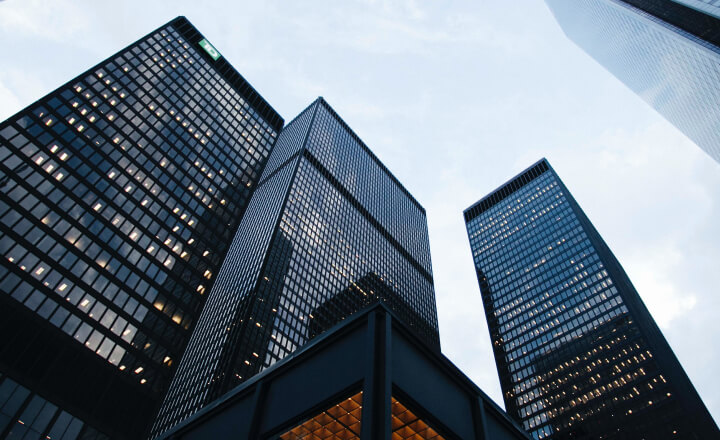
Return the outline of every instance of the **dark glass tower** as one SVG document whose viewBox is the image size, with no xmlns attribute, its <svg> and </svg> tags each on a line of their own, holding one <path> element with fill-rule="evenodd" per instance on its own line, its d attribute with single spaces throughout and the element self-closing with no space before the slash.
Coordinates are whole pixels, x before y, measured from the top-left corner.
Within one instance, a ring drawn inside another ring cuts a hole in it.
<svg viewBox="0 0 720 440">
<path fill-rule="evenodd" d="M 549 6 L 566 35 L 673 124 L 715 160 L 720 162 L 720 90 L 717 85 L 720 81 L 720 21 L 717 2 L 705 0 L 545 0 Z"/>
<path fill-rule="evenodd" d="M 671 0 L 677 3 L 680 3 L 698 11 L 711 15 L 717 18 L 720 18 L 720 3 L 717 2 L 717 0 Z"/>
<path fill-rule="evenodd" d="M 464 215 L 507 411 L 536 439 L 699 439 L 719 438 L 720 432 L 679 363 L 621 266 L 547 161 L 543 159 L 467 209 Z"/>
<path fill-rule="evenodd" d="M 306 344 L 310 338 L 371 302 L 384 301 L 429 345 L 439 351 L 436 310 L 425 211 L 329 106 L 323 99 L 319 98 L 284 128 L 280 135 L 221 269 L 153 430 L 155 436 L 192 414 L 212 400 Z"/>
<path fill-rule="evenodd" d="M 158 29 L 54 91 L 0 125 L 0 333 L 0 438 L 90 438 L 100 432 L 113 438 L 137 439 L 146 434 L 172 377 L 282 124 L 283 120 L 188 22 L 181 17 Z"/>
</svg>

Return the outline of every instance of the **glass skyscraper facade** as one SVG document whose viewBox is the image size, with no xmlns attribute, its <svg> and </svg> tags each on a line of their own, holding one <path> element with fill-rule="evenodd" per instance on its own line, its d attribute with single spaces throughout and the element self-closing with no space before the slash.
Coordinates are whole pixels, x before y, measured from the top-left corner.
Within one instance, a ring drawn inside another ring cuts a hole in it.
<svg viewBox="0 0 720 440">
<path fill-rule="evenodd" d="M 0 328 L 3 334 L 0 349 L 0 438 L 142 438 L 147 432 L 180 360 L 191 333 L 284 121 L 263 99 L 182 16 L 127 47 L 0 124 Z"/>
<path fill-rule="evenodd" d="M 153 429 L 153 435 L 160 434 L 230 389 L 292 353 L 316 335 L 371 302 L 384 301 L 428 344 L 439 351 L 436 310 L 425 211 L 323 99 L 319 98 L 284 128 L 279 137 L 209 296 L 205 308 Z"/>
<path fill-rule="evenodd" d="M 567 36 L 680 130 L 715 160 L 720 162 L 720 91 L 717 86 L 720 82 L 720 20 L 717 16 L 718 2 L 691 0 L 545 0 Z"/>
<path fill-rule="evenodd" d="M 464 214 L 506 409 L 536 439 L 698 439 L 718 438 L 720 432 L 621 266 L 547 161 L 543 159 L 467 209 Z"/>
</svg>

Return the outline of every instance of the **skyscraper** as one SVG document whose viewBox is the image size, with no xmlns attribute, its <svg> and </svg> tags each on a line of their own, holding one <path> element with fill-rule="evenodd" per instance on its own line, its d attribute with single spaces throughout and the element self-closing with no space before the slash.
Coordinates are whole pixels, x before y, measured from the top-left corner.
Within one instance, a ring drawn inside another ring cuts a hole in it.
<svg viewBox="0 0 720 440">
<path fill-rule="evenodd" d="M 704 0 L 545 0 L 566 35 L 680 130 L 715 160 L 720 162 L 720 91 L 717 85 L 720 81 L 720 21 L 717 2 Z"/>
<path fill-rule="evenodd" d="M 312 336 L 371 302 L 384 301 L 429 345 L 439 351 L 436 310 L 425 211 L 418 203 L 323 99 L 319 98 L 283 129 L 272 152 L 223 264 L 153 429 L 153 435 L 159 434 L 232 388 L 303 346 Z M 315 313 L 322 322 L 314 325 Z"/>
<path fill-rule="evenodd" d="M 137 439 L 146 434 L 190 336 L 283 121 L 264 100 L 182 16 L 137 41 L 0 124 L 0 331 L 0 437 L 67 438 L 102 436 Z"/>
<path fill-rule="evenodd" d="M 657 326 L 619 263 L 547 161 L 543 159 L 467 209 L 464 214 L 506 409 L 536 439 L 699 439 L 718 438 L 720 432 Z"/>
</svg>

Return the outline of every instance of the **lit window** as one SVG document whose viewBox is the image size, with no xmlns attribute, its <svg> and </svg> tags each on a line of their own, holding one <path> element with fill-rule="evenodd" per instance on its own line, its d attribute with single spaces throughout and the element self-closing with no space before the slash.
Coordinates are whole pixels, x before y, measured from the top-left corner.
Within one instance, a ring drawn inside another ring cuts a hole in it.
<svg viewBox="0 0 720 440">
<path fill-rule="evenodd" d="M 282 440 L 296 440 L 303 439 L 312 440 L 329 438 L 348 439 L 359 439 L 361 429 L 362 409 L 362 392 L 361 392 L 329 408 L 299 425 L 286 432 L 278 437 Z"/>
</svg>

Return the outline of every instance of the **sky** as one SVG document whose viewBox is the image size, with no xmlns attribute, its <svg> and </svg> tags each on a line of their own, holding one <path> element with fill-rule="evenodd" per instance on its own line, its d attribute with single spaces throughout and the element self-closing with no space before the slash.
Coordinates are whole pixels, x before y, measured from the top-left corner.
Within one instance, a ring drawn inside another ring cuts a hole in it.
<svg viewBox="0 0 720 440">
<path fill-rule="evenodd" d="M 427 210 L 442 352 L 499 404 L 503 404 L 481 300 L 461 211 L 542 157 L 548 159 L 624 267 L 716 421 L 720 420 L 720 385 L 716 373 L 720 358 L 717 275 L 720 247 L 717 225 L 720 217 L 720 166 L 567 38 L 542 0 L 490 0 L 460 1 L 380 0 L 254 1 L 93 2 L 85 0 L 0 0 L 0 121 L 7 118 L 89 68 L 177 16 L 184 15 L 288 122 L 318 96 L 323 96 Z"/>
</svg>

